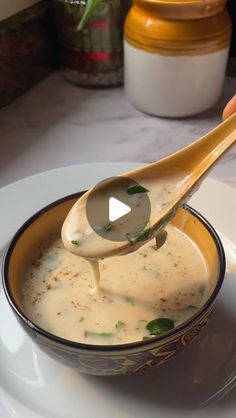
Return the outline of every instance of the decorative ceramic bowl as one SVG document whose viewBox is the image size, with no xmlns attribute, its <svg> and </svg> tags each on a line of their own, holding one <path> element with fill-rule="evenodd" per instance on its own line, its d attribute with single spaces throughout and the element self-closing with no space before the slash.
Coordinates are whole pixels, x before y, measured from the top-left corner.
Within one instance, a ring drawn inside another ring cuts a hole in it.
<svg viewBox="0 0 236 418">
<path fill-rule="evenodd" d="M 131 374 L 163 364 L 173 358 L 194 340 L 207 322 L 215 300 L 223 282 L 225 271 L 225 255 L 220 239 L 210 224 L 194 210 L 187 206 L 179 210 L 172 222 L 193 240 L 202 252 L 208 267 L 211 293 L 205 305 L 194 315 L 183 324 L 164 334 L 149 340 L 120 345 L 92 345 L 73 342 L 53 335 L 34 324 L 27 317 L 22 306 L 20 295 L 20 289 L 24 269 L 34 253 L 35 249 L 53 232 L 60 234 L 62 224 L 69 210 L 82 193 L 62 198 L 33 215 L 18 231 L 14 237 L 6 253 L 3 265 L 3 284 L 5 293 L 9 303 L 20 323 L 35 343 L 50 356 L 85 373 L 99 375 Z"/>
</svg>

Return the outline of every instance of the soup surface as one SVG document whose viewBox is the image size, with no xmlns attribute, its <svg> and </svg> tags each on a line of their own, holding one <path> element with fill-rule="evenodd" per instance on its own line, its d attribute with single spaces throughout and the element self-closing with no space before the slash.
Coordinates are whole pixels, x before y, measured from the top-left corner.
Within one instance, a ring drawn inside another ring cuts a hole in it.
<svg viewBox="0 0 236 418">
<path fill-rule="evenodd" d="M 31 265 L 27 269 L 22 288 L 22 297 L 24 309 L 29 318 L 40 327 L 56 335 L 73 341 L 91 344 L 120 344 L 138 341 L 157 335 L 182 323 L 194 314 L 204 303 L 209 296 L 208 272 L 203 256 L 193 242 L 185 235 L 172 225 L 168 225 L 166 229 L 168 233 L 168 237 L 163 247 L 157 251 L 155 245 L 155 241 L 150 241 L 135 252 L 122 257 L 115 257 L 106 259 L 100 262 L 101 277 L 100 288 L 96 289 L 93 272 L 89 263 L 85 260 L 65 250 L 59 238 L 52 237 L 45 247 L 39 248 L 38 255 Z"/>
</svg>

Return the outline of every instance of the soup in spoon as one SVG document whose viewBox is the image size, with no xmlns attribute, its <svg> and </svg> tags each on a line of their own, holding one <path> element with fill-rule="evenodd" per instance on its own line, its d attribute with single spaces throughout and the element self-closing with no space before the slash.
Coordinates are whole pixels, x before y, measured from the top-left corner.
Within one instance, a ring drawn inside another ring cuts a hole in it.
<svg viewBox="0 0 236 418">
<path fill-rule="evenodd" d="M 92 192 L 101 187 L 101 193 L 97 196 L 96 201 L 90 204 L 94 206 L 92 214 L 88 220 L 88 208 L 90 200 L 90 192 L 85 193 L 75 204 L 70 211 L 64 223 L 62 230 L 62 239 L 65 247 L 71 252 L 87 259 L 96 260 L 116 255 L 122 255 L 134 251 L 141 246 L 153 235 L 148 233 L 154 217 L 158 217 L 162 219 L 163 214 L 176 198 L 183 183 L 188 181 L 189 177 L 187 173 L 184 179 L 176 174 L 169 175 L 163 175 L 158 184 L 151 179 L 139 185 L 134 179 L 132 187 L 132 179 L 130 186 L 125 186 L 123 181 L 124 177 L 117 177 L 116 191 L 114 188 L 114 180 L 110 185 L 108 180 L 106 186 L 98 184 Z M 111 223 L 105 213 L 104 207 L 110 196 L 115 196 L 119 195 L 120 201 L 124 201 L 132 207 L 132 211 L 129 216 L 125 216 Z M 147 198 L 150 206 L 149 212 L 146 208 L 147 203 Z M 163 225 L 167 219 L 162 220 Z M 100 217 L 95 216 L 100 212 Z M 111 238 L 115 235 L 115 239 Z"/>
</svg>

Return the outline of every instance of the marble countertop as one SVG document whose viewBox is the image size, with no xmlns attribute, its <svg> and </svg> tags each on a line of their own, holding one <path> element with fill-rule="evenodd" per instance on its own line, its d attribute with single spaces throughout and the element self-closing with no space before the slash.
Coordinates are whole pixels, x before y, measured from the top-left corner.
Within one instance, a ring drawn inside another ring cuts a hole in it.
<svg viewBox="0 0 236 418">
<path fill-rule="evenodd" d="M 225 83 L 224 92 L 221 99 L 213 109 L 195 117 L 184 119 L 164 119 L 152 117 L 137 110 L 131 105 L 125 95 L 123 88 L 103 90 L 85 90 L 69 84 L 61 78 L 61 74 L 55 73 L 7 107 L 0 110 L 0 187 L 24 177 L 43 171 L 59 167 L 97 161 L 136 161 L 151 162 L 169 154 L 185 146 L 210 130 L 220 122 L 223 108 L 229 99 L 236 91 L 236 78 L 227 78 Z M 236 176 L 236 150 L 234 147 L 222 160 L 212 172 L 211 176 L 230 179 Z"/>
</svg>

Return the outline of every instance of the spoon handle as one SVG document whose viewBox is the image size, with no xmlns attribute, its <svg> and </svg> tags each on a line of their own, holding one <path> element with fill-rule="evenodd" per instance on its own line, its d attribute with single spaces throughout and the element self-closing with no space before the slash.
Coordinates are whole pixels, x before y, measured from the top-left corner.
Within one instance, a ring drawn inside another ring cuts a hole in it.
<svg viewBox="0 0 236 418">
<path fill-rule="evenodd" d="M 202 175 L 210 170 L 215 163 L 223 156 L 226 151 L 236 143 L 236 113 L 228 119 L 222 123 L 217 127 L 209 133 L 197 141 L 191 146 L 186 148 L 183 152 L 186 152 L 186 157 L 188 160 L 188 164 L 195 167 L 194 171 L 196 175 Z"/>
</svg>

